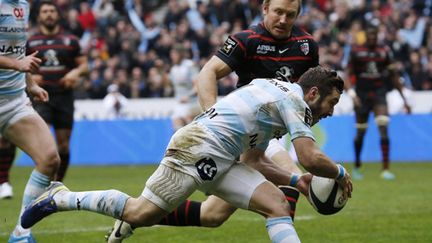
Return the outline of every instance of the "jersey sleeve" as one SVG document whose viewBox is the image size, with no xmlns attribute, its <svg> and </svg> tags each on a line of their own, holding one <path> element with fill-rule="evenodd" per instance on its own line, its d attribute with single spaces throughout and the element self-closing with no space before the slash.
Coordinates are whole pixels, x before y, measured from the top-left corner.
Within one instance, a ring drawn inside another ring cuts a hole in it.
<svg viewBox="0 0 432 243">
<path fill-rule="evenodd" d="M 72 52 L 72 56 L 74 57 L 78 57 L 84 55 L 84 54 L 79 43 L 78 37 L 77 39 L 75 36 L 70 36 L 71 40 L 71 47 L 73 48 Z"/>
<path fill-rule="evenodd" d="M 311 47 L 312 51 L 311 53 L 312 57 L 312 61 L 310 63 L 311 66 L 309 67 L 311 68 L 315 67 L 319 65 L 319 46 L 317 42 L 313 41 L 311 41 Z"/>
<path fill-rule="evenodd" d="M 226 40 L 224 44 L 218 51 L 215 55 L 225 62 L 232 70 L 236 70 L 244 61 L 247 55 L 246 45 L 247 33 L 243 32 L 239 32 L 239 33 L 229 36 Z"/>
<path fill-rule="evenodd" d="M 279 102 L 278 105 L 281 117 L 284 123 L 288 133 L 290 133 L 291 141 L 299 137 L 309 137 L 315 141 L 315 138 L 311 129 L 312 119 L 312 114 L 310 109 L 303 102 L 300 97 L 294 97 L 291 99 L 285 99 Z"/>
</svg>

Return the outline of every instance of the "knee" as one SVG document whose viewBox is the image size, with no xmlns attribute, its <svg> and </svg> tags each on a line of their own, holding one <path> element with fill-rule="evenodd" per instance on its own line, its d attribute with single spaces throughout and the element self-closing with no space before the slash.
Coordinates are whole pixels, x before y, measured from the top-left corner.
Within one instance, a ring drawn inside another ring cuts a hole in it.
<svg viewBox="0 0 432 243">
<path fill-rule="evenodd" d="M 276 199 L 272 202 L 268 202 L 268 208 L 265 212 L 260 212 L 267 218 L 281 217 L 290 216 L 290 207 L 288 202 L 285 197 L 282 195 L 279 197 L 273 199 Z"/>
</svg>

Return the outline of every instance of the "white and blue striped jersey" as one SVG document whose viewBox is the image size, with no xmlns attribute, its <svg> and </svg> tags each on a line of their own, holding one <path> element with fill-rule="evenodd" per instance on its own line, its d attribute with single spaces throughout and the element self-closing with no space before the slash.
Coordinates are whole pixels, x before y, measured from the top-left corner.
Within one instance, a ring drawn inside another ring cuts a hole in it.
<svg viewBox="0 0 432 243">
<path fill-rule="evenodd" d="M 311 130 L 312 118 L 311 110 L 303 99 L 303 92 L 301 88 L 298 84 L 288 83 L 273 79 L 255 79 L 249 84 L 231 93 L 219 101 L 204 113 L 196 118 L 196 122 L 205 126 L 213 132 L 223 143 L 227 151 L 237 157 L 242 153 L 253 148 L 259 148 L 265 150 L 269 141 L 274 138 L 279 138 L 287 133 L 290 134 L 292 140 L 299 137 L 309 137 L 315 140 Z"/>
<path fill-rule="evenodd" d="M 27 29 L 29 14 L 29 5 L 26 0 L 0 0 L 0 55 L 16 59 L 21 59 L 25 57 L 26 53 Z M 24 90 L 26 85 L 25 80 L 25 73 L 13 70 L 0 68 L 0 95 L 15 94 Z"/>
</svg>

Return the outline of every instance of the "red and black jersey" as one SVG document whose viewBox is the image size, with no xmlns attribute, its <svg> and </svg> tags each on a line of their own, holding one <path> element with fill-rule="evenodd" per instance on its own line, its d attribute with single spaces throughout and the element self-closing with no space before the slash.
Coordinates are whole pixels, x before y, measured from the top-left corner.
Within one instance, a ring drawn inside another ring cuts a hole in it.
<svg viewBox="0 0 432 243">
<path fill-rule="evenodd" d="M 37 57 L 41 58 L 42 62 L 38 73 L 42 75 L 45 82 L 42 86 L 44 88 L 49 92 L 62 92 L 66 91 L 59 82 L 64 76 L 64 75 L 77 66 L 75 59 L 76 58 L 82 55 L 78 39 L 73 35 L 67 34 L 62 31 L 55 35 L 45 35 L 41 33 L 38 33 L 30 37 L 27 42 L 27 54 L 30 54 L 36 51 L 38 51 Z"/>
<path fill-rule="evenodd" d="M 351 49 L 350 58 L 348 66 L 352 71 L 352 73 L 355 77 L 356 85 L 356 90 L 366 91 L 370 91 L 382 88 L 387 88 L 389 84 L 388 72 L 387 67 L 391 64 L 393 57 L 391 50 L 387 46 L 379 45 L 373 48 L 364 45 L 362 46 L 355 46 Z"/>
<path fill-rule="evenodd" d="M 312 36 L 294 25 L 292 29 L 290 38 L 284 39 L 276 39 L 267 31 L 262 22 L 259 25 L 251 27 L 250 29 L 242 31 L 228 37 L 223 46 L 215 55 L 223 60 L 230 68 L 236 72 L 239 77 L 238 87 L 248 84 L 253 78 L 279 78 L 283 80 L 297 81 L 302 74 L 306 72 L 309 68 L 319 65 L 318 46 Z"/>
</svg>

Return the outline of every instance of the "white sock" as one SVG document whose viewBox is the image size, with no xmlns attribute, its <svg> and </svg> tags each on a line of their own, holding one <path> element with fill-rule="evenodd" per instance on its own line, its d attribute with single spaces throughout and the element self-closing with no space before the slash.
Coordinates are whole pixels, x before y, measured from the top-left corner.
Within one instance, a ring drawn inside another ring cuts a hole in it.
<svg viewBox="0 0 432 243">
<path fill-rule="evenodd" d="M 285 216 L 287 217 L 268 218 L 267 220 L 266 227 L 270 238 L 272 242 L 273 243 L 299 243 L 301 242 L 293 226 L 291 217 L 289 216 Z"/>
</svg>

